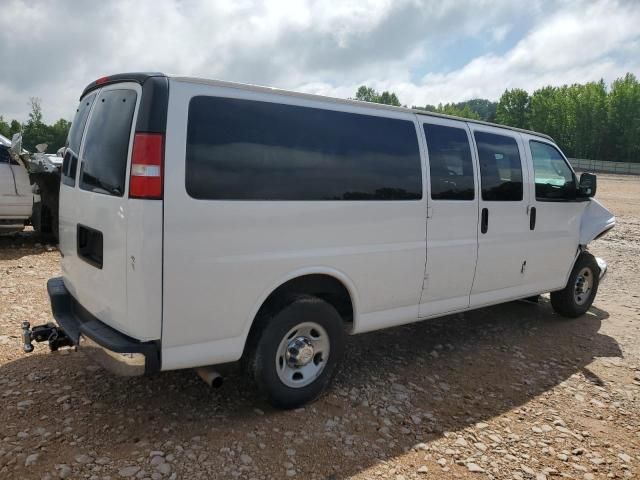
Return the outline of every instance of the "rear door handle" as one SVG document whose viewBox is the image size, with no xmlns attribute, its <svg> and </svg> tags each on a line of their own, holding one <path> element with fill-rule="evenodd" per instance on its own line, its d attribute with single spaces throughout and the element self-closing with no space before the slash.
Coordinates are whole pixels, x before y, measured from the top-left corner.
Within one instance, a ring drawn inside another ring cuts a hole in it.
<svg viewBox="0 0 640 480">
<path fill-rule="evenodd" d="M 481 214 L 481 233 L 484 234 L 488 231 L 488 225 L 489 213 L 487 208 L 483 208 Z"/>
<path fill-rule="evenodd" d="M 535 229 L 536 221 L 536 207 L 531 207 L 530 210 L 530 230 L 534 230 Z"/>
</svg>

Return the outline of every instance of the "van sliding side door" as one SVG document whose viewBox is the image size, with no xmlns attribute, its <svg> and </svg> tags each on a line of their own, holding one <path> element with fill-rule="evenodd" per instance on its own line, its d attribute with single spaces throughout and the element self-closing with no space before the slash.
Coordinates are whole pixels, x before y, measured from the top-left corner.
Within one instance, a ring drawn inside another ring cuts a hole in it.
<svg viewBox="0 0 640 480">
<path fill-rule="evenodd" d="M 427 163 L 428 206 L 427 221 L 427 261 L 419 312 L 419 316 L 423 318 L 469 307 L 469 296 L 473 281 L 477 257 L 478 186 L 476 182 L 477 170 L 472 153 L 470 132 L 465 122 L 453 120 L 419 116 L 428 156 Z"/>
</svg>

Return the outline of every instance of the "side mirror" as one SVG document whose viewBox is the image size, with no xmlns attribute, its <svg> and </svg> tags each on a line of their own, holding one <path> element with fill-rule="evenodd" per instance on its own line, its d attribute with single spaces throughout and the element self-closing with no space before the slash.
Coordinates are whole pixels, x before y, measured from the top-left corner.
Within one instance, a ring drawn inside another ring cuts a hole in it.
<svg viewBox="0 0 640 480">
<path fill-rule="evenodd" d="M 581 196 L 590 198 L 595 196 L 597 188 L 597 179 L 596 175 L 589 173 L 582 173 L 580 177 L 579 186 L 579 195 Z"/>
</svg>

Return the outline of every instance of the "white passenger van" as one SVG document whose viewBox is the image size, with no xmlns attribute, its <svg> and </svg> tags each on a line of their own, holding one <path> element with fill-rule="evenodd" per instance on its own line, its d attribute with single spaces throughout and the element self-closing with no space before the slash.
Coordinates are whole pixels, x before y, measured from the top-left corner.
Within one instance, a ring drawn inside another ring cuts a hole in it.
<svg viewBox="0 0 640 480">
<path fill-rule="evenodd" d="M 70 133 L 63 166 L 60 202 L 60 241 L 62 276 L 48 282 L 54 317 L 60 327 L 50 324 L 46 332 L 88 351 L 112 371 L 131 375 L 195 367 L 211 382 L 216 382 L 213 366 L 241 360 L 267 399 L 277 407 L 292 408 L 315 398 L 328 386 L 345 348 L 346 336 L 551 292 L 552 306 L 563 316 L 578 317 L 590 308 L 607 264 L 585 251 L 588 243 L 615 226 L 615 217 L 593 198 L 596 189 L 595 176 L 585 173 L 580 181 L 553 140 L 542 134 L 421 111 L 203 79 L 139 73 L 103 77 L 85 88 Z M 44 333 L 25 325 L 25 347 Z"/>
</svg>

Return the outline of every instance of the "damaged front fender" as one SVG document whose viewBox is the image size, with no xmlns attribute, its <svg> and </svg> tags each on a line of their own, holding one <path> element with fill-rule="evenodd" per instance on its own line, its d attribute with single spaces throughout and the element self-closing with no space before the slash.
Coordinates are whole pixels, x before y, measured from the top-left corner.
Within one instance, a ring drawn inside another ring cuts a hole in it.
<svg viewBox="0 0 640 480">
<path fill-rule="evenodd" d="M 614 215 L 598 201 L 592 198 L 583 212 L 581 222 L 579 240 L 579 244 L 584 247 L 592 241 L 600 237 L 605 234 L 615 226 L 616 220 Z"/>
</svg>

